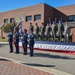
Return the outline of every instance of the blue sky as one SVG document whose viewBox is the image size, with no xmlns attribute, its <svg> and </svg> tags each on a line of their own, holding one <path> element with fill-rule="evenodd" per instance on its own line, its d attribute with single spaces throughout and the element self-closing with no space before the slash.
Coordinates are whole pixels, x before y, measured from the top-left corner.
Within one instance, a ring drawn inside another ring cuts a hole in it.
<svg viewBox="0 0 75 75">
<path fill-rule="evenodd" d="M 15 9 L 29 6 L 42 3 L 47 3 L 47 4 L 52 6 L 55 7 L 63 6 L 68 5 L 75 4 L 75 0 L 0 0 L 0 12 L 8 11 L 11 10 Z"/>
</svg>

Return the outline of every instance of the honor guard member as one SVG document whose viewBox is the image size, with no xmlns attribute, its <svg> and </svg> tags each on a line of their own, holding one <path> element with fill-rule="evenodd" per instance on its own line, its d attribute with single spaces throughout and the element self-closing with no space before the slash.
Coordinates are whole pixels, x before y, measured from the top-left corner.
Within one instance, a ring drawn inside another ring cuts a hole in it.
<svg viewBox="0 0 75 75">
<path fill-rule="evenodd" d="M 20 53 L 19 52 L 19 35 L 20 37 L 17 27 L 14 31 L 14 42 L 16 50 L 16 54 Z"/>
<path fill-rule="evenodd" d="M 44 40 L 45 28 L 45 26 L 43 22 L 42 25 L 40 28 L 40 30 L 41 40 Z"/>
<path fill-rule="evenodd" d="M 36 25 L 35 33 L 36 37 L 36 40 L 39 40 L 39 27 L 36 22 L 35 26 Z"/>
<path fill-rule="evenodd" d="M 28 34 L 29 45 L 30 51 L 30 56 L 33 56 L 34 50 L 34 37 L 35 37 L 33 33 L 33 31 L 29 31 L 31 32 Z"/>
<path fill-rule="evenodd" d="M 27 30 L 25 28 L 22 36 L 22 42 L 24 53 L 22 54 L 27 55 L 27 35 L 28 37 Z"/>
<path fill-rule="evenodd" d="M 55 41 L 55 31 L 54 33 L 55 24 L 53 20 L 53 23 L 51 27 L 52 27 L 52 31 L 53 41 Z"/>
<path fill-rule="evenodd" d="M 31 22 L 30 24 L 29 29 L 29 33 L 30 31 L 34 31 L 34 28 Z"/>
<path fill-rule="evenodd" d="M 10 48 L 10 53 L 14 52 L 13 51 L 13 33 L 11 29 L 9 29 L 8 38 L 8 40 Z"/>
</svg>

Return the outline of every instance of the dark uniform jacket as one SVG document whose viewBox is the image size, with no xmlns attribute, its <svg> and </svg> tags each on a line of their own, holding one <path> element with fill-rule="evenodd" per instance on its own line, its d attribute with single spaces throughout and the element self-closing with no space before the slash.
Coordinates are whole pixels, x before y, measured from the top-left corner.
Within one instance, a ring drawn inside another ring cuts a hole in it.
<svg viewBox="0 0 75 75">
<path fill-rule="evenodd" d="M 28 34 L 29 44 L 35 45 L 34 44 L 34 36 L 35 38 L 34 34 Z"/>
<path fill-rule="evenodd" d="M 58 30 L 58 25 L 55 25 L 54 29 L 54 33 L 56 33 Z"/>
<path fill-rule="evenodd" d="M 19 33 L 17 32 L 15 33 L 14 34 L 14 42 L 19 42 Z"/>
<path fill-rule="evenodd" d="M 11 42 L 13 41 L 13 34 L 14 33 L 10 32 L 8 34 L 8 41 Z"/>
<path fill-rule="evenodd" d="M 23 34 L 22 37 L 22 43 L 27 43 L 27 38 L 28 34 Z"/>
</svg>

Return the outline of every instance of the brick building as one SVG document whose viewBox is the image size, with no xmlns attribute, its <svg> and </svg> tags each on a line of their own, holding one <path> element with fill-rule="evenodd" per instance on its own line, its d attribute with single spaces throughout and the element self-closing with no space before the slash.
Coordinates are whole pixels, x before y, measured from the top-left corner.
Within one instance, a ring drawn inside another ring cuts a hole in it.
<svg viewBox="0 0 75 75">
<path fill-rule="evenodd" d="M 3 12 L 0 13 L 0 25 L 2 25 L 4 23 L 8 23 L 13 22 L 15 18 L 16 18 L 18 14 L 23 13 L 24 20 L 23 23 L 23 29 L 26 28 L 27 30 L 31 21 L 33 25 L 35 28 L 35 23 L 38 23 L 39 27 L 40 26 L 42 22 L 47 23 L 49 22 L 49 17 L 51 20 L 52 21 L 56 20 L 54 19 L 57 18 L 57 21 L 61 19 L 61 17 L 63 21 L 74 21 L 75 19 L 75 9 L 74 11 L 75 5 L 66 6 L 62 7 L 55 8 L 44 3 L 43 4 L 39 4 L 32 6 L 27 7 L 14 10 Z M 1 28 L 0 30 L 0 36 L 4 36 L 5 38 L 6 34 L 2 32 L 1 33 Z"/>
</svg>

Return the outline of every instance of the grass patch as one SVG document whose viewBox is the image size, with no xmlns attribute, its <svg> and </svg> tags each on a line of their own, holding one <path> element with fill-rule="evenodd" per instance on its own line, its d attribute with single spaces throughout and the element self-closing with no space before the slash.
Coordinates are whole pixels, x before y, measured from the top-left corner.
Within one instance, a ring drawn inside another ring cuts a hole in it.
<svg viewBox="0 0 75 75">
<path fill-rule="evenodd" d="M 0 42 L 8 42 L 8 39 L 5 38 L 5 39 L 0 38 Z"/>
</svg>

